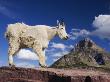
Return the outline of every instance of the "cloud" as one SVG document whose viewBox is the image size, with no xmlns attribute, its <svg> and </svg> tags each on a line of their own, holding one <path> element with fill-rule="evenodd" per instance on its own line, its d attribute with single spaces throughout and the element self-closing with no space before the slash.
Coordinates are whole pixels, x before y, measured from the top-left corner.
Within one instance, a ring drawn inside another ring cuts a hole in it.
<svg viewBox="0 0 110 82">
<path fill-rule="evenodd" d="M 61 58 L 55 58 L 54 57 L 53 62 L 55 62 Z"/>
<path fill-rule="evenodd" d="M 23 49 L 21 49 L 17 54 L 17 58 L 21 59 L 32 60 L 38 60 L 38 58 L 37 54 L 36 54 L 33 52 L 29 50 Z"/>
<path fill-rule="evenodd" d="M 61 43 L 53 43 L 55 42 L 51 43 L 52 44 L 51 47 L 53 48 L 57 48 L 63 50 L 66 48 L 66 45 L 65 45 Z"/>
<path fill-rule="evenodd" d="M 74 47 L 74 45 L 70 45 L 66 47 L 69 49 L 73 49 Z"/>
<path fill-rule="evenodd" d="M 63 51 L 61 52 L 57 52 L 52 55 L 51 56 L 55 58 L 56 60 L 56 58 L 60 58 L 65 55 L 69 53 L 69 51 Z"/>
<path fill-rule="evenodd" d="M 53 63 L 56 59 L 57 60 L 66 54 L 70 52 L 69 51 L 75 46 L 71 45 L 67 45 L 62 43 L 58 43 L 52 42 L 53 43 L 49 43 L 51 44 L 49 49 L 46 50 L 48 56 L 51 56 L 53 60 Z"/>
<path fill-rule="evenodd" d="M 69 51 L 65 51 L 61 52 L 57 52 L 52 55 L 53 59 L 53 63 L 54 62 L 58 60 L 65 55 L 69 53 Z"/>
<path fill-rule="evenodd" d="M 4 60 L 0 61 L 0 67 L 3 66 L 5 66 L 7 64 L 2 61 Z"/>
<path fill-rule="evenodd" d="M 55 53 L 55 54 L 51 56 L 54 57 L 58 57 L 56 58 L 61 57 L 64 55 L 60 52 L 57 52 L 59 53 Z"/>
<path fill-rule="evenodd" d="M 21 67 L 30 68 L 35 68 L 35 65 L 31 63 L 27 62 L 17 62 L 16 65 L 17 67 Z"/>
<path fill-rule="evenodd" d="M 72 49 L 73 47 L 73 45 L 66 45 L 62 43 L 58 43 L 52 42 L 50 47 L 53 47 L 49 50 L 45 50 L 48 51 L 55 51 L 55 49 L 59 49 L 63 50 L 68 49 Z"/>
<path fill-rule="evenodd" d="M 81 37 L 85 37 L 90 35 L 90 32 L 88 30 L 84 29 L 72 29 L 69 35 L 70 35 L 70 39 L 74 40 L 81 36 Z"/>
<path fill-rule="evenodd" d="M 21 19 L 17 17 L 19 15 L 13 11 L 12 8 L 16 6 L 13 6 L 13 4 L 9 2 L 2 0 L 4 1 L 0 1 L 0 14 L 1 14 L 10 18 L 14 19 L 16 19 L 14 18 Z"/>
<path fill-rule="evenodd" d="M 55 50 L 55 48 L 50 48 L 52 49 L 47 49 L 44 51 L 51 53 L 49 52 L 54 52 Z"/>
<path fill-rule="evenodd" d="M 59 52 L 55 53 L 52 55 L 53 59 L 54 62 L 61 58 L 63 56 L 69 53 L 69 51 L 62 51 L 64 52 Z"/>
<path fill-rule="evenodd" d="M 110 39 L 110 15 L 99 15 L 97 18 L 96 16 L 94 21 L 93 22 L 93 26 L 97 29 L 90 34 L 95 35 L 96 35 L 102 38 L 106 38 Z"/>
<path fill-rule="evenodd" d="M 69 35 L 70 35 L 70 39 L 74 40 L 78 38 L 79 37 L 84 37 L 95 36 L 93 35 L 98 36 L 102 38 L 105 38 L 110 39 L 110 15 L 100 15 L 97 17 L 95 17 L 95 19 L 92 24 L 94 28 L 95 26 L 96 29 L 91 32 L 85 29 L 72 29 L 72 30 Z"/>
<path fill-rule="evenodd" d="M 0 5 L 0 13 L 6 16 L 13 18 L 14 16 L 12 12 L 6 7 L 1 4 Z"/>
</svg>

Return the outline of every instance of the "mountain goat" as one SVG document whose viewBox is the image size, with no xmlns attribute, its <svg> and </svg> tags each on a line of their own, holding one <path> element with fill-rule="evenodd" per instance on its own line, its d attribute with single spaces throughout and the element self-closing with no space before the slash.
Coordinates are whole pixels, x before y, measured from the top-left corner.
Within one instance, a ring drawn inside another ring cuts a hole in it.
<svg viewBox="0 0 110 82">
<path fill-rule="evenodd" d="M 19 23 L 11 24 L 8 25 L 7 30 L 5 34 L 5 35 L 9 42 L 9 46 L 8 53 L 9 57 L 8 58 L 9 62 L 9 66 L 14 66 L 13 59 L 13 57 L 20 49 L 25 48 L 32 48 L 34 52 L 38 55 L 39 59 L 39 63 L 41 67 L 46 67 L 45 58 L 45 48 L 47 48 L 50 40 L 55 36 L 57 35 L 62 39 L 66 39 L 64 40 L 68 39 L 68 36 L 65 29 L 65 25 L 63 21 L 57 21 L 57 25 L 56 27 L 52 27 L 44 25 L 42 25 L 30 26 L 23 23 Z"/>
</svg>

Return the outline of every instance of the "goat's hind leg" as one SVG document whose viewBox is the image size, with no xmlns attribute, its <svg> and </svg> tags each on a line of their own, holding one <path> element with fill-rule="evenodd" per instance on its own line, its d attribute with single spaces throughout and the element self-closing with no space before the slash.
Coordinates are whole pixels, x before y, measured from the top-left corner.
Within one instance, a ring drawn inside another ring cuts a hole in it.
<svg viewBox="0 0 110 82">
<path fill-rule="evenodd" d="M 19 50 L 19 44 L 16 42 L 12 42 L 9 46 L 8 55 L 10 56 L 8 58 L 9 66 L 13 67 L 14 66 L 15 66 L 13 62 L 13 57 Z"/>
</svg>

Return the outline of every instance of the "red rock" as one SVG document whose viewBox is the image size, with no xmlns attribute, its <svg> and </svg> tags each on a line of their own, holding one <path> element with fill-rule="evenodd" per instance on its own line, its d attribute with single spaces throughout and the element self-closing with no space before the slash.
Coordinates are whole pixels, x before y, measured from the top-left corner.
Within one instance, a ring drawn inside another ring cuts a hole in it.
<svg viewBox="0 0 110 82">
<path fill-rule="evenodd" d="M 95 71 L 91 70 L 75 69 L 63 69 L 47 68 L 38 68 L 34 69 L 30 68 L 23 68 L 17 67 L 13 68 L 9 67 L 1 67 L 0 70 L 0 82 L 110 82 L 110 74 L 106 72 Z"/>
</svg>

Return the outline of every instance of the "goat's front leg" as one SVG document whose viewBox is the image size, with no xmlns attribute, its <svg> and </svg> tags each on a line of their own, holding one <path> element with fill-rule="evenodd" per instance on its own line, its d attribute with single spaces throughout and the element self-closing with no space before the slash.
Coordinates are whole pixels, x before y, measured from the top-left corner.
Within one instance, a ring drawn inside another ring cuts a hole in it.
<svg viewBox="0 0 110 82">
<path fill-rule="evenodd" d="M 39 46 L 34 49 L 34 50 L 37 55 L 39 59 L 39 65 L 42 67 L 47 67 L 46 63 L 45 62 L 46 58 L 45 60 L 45 52 L 46 51 L 42 50 L 43 49 Z"/>
<path fill-rule="evenodd" d="M 42 67 L 47 67 L 46 63 L 45 50 L 41 50 L 43 51 L 41 52 L 42 54 L 40 58 L 39 56 L 39 61 L 40 61 L 42 62 L 40 63 L 38 64 Z M 42 65 L 41 63 L 42 63 L 44 64 Z"/>
<path fill-rule="evenodd" d="M 42 67 L 47 67 L 46 63 L 45 62 L 45 53 L 44 55 L 43 51 L 39 52 L 38 53 L 39 61 L 39 65 Z"/>
</svg>

